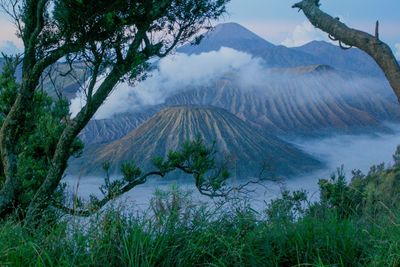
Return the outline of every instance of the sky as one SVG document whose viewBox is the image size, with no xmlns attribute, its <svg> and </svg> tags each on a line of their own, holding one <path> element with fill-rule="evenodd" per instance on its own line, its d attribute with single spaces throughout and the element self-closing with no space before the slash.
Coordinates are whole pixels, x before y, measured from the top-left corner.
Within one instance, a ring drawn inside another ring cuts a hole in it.
<svg viewBox="0 0 400 267">
<path fill-rule="evenodd" d="M 228 14 L 223 17 L 222 22 L 237 22 L 248 28 L 269 41 L 276 44 L 282 44 L 288 46 L 298 46 L 313 40 L 327 40 L 327 35 L 314 28 L 306 19 L 303 13 L 291 8 L 291 6 L 300 0 L 232 0 L 228 6 Z M 333 16 L 338 17 L 349 26 L 373 33 L 376 20 L 379 20 L 381 25 L 380 30 L 381 39 L 389 44 L 394 50 L 396 55 L 400 58 L 400 0 L 321 0 L 322 9 Z M 5 14 L 0 14 L 0 51 L 11 53 L 22 49 L 22 44 L 15 35 L 15 30 Z"/>
<path fill-rule="evenodd" d="M 225 21 L 235 21 L 245 26 L 270 41 L 276 44 L 283 44 L 289 46 L 298 46 L 315 39 L 320 40 L 328 40 L 326 34 L 314 28 L 307 20 L 303 13 L 291 8 L 292 5 L 300 0 L 232 0 L 228 7 L 229 15 L 225 17 Z M 400 0 L 321 0 L 321 9 L 326 12 L 335 17 L 340 17 L 342 21 L 350 26 L 370 33 L 374 33 L 376 20 L 380 20 L 380 31 L 381 39 L 389 44 L 393 49 L 397 48 L 400 58 Z"/>
</svg>

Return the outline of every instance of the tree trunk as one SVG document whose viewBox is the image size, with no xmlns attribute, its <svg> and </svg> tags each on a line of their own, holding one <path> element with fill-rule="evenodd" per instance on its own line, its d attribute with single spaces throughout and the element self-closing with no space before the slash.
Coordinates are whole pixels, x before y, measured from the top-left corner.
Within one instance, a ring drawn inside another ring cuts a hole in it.
<svg viewBox="0 0 400 267">
<path fill-rule="evenodd" d="M 30 78 L 25 80 L 17 96 L 16 100 L 2 125 L 0 132 L 0 144 L 1 160 L 5 177 L 5 181 L 0 191 L 0 216 L 4 216 L 11 206 L 18 206 L 18 203 L 14 202 L 21 188 L 22 183 L 17 175 L 17 146 L 24 129 L 26 121 L 26 117 L 32 110 L 33 106 L 31 103 L 35 89 L 38 83 L 39 79 L 35 80 Z"/>
<path fill-rule="evenodd" d="M 112 90 L 119 81 L 122 75 L 126 73 L 126 71 L 122 71 L 120 67 L 116 66 L 99 88 L 93 97 L 71 122 L 67 125 L 60 138 L 52 160 L 52 164 L 48 172 L 45 180 L 33 198 L 29 207 L 27 217 L 30 219 L 34 218 L 36 214 L 40 214 L 41 209 L 45 208 L 60 183 L 62 177 L 67 167 L 67 163 L 70 156 L 70 148 L 75 139 L 81 131 L 86 125 L 106 99 Z"/>
</svg>

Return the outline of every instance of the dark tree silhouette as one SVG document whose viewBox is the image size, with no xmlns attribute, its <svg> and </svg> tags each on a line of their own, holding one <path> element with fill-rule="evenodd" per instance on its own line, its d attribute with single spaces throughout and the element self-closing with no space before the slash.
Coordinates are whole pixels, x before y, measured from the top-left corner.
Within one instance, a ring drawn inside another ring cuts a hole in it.
<svg viewBox="0 0 400 267">
<path fill-rule="evenodd" d="M 22 64 L 22 80 L 18 83 L 9 76 L 2 79 L 10 79 L 15 86 L 11 88 L 8 81 L 5 87 L 1 88 L 2 92 L 14 90 L 8 100 L 12 102 L 10 109 L 2 113 L 0 136 L 0 147 L 2 166 L 0 182 L 0 219 L 18 209 L 22 217 L 39 214 L 47 207 L 58 191 L 69 157 L 79 151 L 77 136 L 120 81 L 126 79 L 132 82 L 140 80 L 145 72 L 148 60 L 155 57 L 164 57 L 179 44 L 195 38 L 200 30 L 209 26 L 211 21 L 219 18 L 225 11 L 225 5 L 230 0 L 118 0 L 114 1 L 98 0 L 1 0 L 0 4 L 13 20 L 24 45 L 24 53 L 15 60 L 9 60 L 10 69 Z M 90 81 L 85 88 L 86 104 L 74 118 L 69 117 L 65 107 L 65 102 L 52 103 L 43 97 L 40 81 L 46 70 L 61 60 L 67 60 L 72 70 L 75 62 L 83 62 L 90 70 Z M 33 150 L 31 144 L 36 144 Z"/>
</svg>

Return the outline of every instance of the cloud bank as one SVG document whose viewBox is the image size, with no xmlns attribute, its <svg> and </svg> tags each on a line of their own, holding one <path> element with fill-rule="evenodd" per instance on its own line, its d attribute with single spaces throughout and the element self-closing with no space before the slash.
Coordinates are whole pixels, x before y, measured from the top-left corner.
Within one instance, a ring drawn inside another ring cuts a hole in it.
<svg viewBox="0 0 400 267">
<path fill-rule="evenodd" d="M 288 47 L 296 47 L 301 46 L 312 41 L 325 41 L 330 42 L 330 41 L 326 34 L 320 30 L 316 28 L 308 21 L 304 21 L 304 22 L 296 26 L 294 30 L 287 37 L 282 43 L 282 45 L 284 45 Z"/>
<path fill-rule="evenodd" d="M 172 94 L 193 86 L 204 86 L 214 78 L 218 78 L 228 72 L 243 73 L 242 77 L 252 77 L 251 73 L 256 73 L 263 68 L 261 59 L 255 59 L 251 55 L 228 48 L 223 47 L 219 51 L 215 51 L 196 55 L 187 55 L 178 53 L 167 57 L 160 60 L 157 69 L 150 72 L 149 77 L 144 81 L 139 83 L 133 87 L 127 83 L 122 83 L 117 86 L 103 105 L 98 111 L 95 116 L 96 119 L 108 118 L 114 114 L 131 111 L 147 105 L 155 105 L 163 103 L 167 97 Z M 76 116 L 77 113 L 86 102 L 84 94 L 80 93 L 78 97 L 72 100 L 70 108 L 72 116 Z M 255 80 L 247 78 L 249 83 Z"/>
</svg>

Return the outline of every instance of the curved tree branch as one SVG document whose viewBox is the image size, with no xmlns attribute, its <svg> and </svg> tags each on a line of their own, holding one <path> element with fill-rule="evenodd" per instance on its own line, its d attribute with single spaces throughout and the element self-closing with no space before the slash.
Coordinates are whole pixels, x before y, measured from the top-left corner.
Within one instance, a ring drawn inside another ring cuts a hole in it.
<svg viewBox="0 0 400 267">
<path fill-rule="evenodd" d="M 55 208 L 56 208 L 67 214 L 83 217 L 89 217 L 99 211 L 108 203 L 113 200 L 117 199 L 117 198 L 133 189 L 133 188 L 146 182 L 148 177 L 153 176 L 161 176 L 162 178 L 166 174 L 158 171 L 153 171 L 143 175 L 136 179 L 127 183 L 122 187 L 118 190 L 107 194 L 104 198 L 100 200 L 89 208 L 81 209 L 70 208 L 57 203 L 53 204 Z"/>
<path fill-rule="evenodd" d="M 224 182 L 229 178 L 229 174 L 225 171 L 223 167 L 218 168 L 215 163 L 215 152 L 214 147 L 210 148 L 205 147 L 201 139 L 196 139 L 183 145 L 180 151 L 170 152 L 165 160 L 161 158 L 154 158 L 154 165 L 157 170 L 143 174 L 141 170 L 133 163 L 126 163 L 120 168 L 123 175 L 123 179 L 118 179 L 110 182 L 108 167 L 102 167 L 106 172 L 105 184 L 99 187 L 104 197 L 100 200 L 95 197 L 91 197 L 91 201 L 86 205 L 81 206 L 79 209 L 64 206 L 56 202 L 51 205 L 65 213 L 70 214 L 75 216 L 88 217 L 99 211 L 109 202 L 119 197 L 128 192 L 137 186 L 145 183 L 150 176 L 158 176 L 163 177 L 169 173 L 179 170 L 187 174 L 192 175 L 195 180 L 195 185 L 200 194 L 213 198 L 216 197 L 227 197 L 232 191 L 241 192 L 249 185 L 259 181 L 250 181 L 244 184 L 236 186 L 229 186 Z"/>
<path fill-rule="evenodd" d="M 343 44 L 356 47 L 364 51 L 372 57 L 384 72 L 400 103 L 400 67 L 390 47 L 379 39 L 379 25 L 377 22 L 375 36 L 359 30 L 351 28 L 319 9 L 319 4 L 320 6 L 319 0 L 304 0 L 292 6 L 294 8 L 298 8 L 303 11 L 306 16 L 313 25 L 318 28 L 329 34 L 332 39 L 340 40 L 343 47 Z"/>
</svg>

